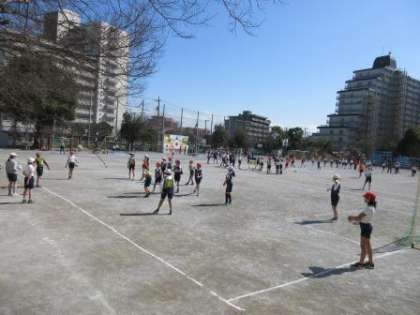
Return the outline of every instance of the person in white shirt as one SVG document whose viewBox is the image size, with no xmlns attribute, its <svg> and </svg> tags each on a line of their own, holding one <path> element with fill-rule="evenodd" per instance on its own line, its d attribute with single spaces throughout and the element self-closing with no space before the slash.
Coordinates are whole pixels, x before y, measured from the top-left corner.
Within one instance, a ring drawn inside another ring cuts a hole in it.
<svg viewBox="0 0 420 315">
<path fill-rule="evenodd" d="M 8 186 L 8 196 L 12 196 L 16 195 L 16 185 L 18 174 L 19 167 L 18 163 L 16 159 L 17 156 L 16 153 L 11 153 L 8 159 L 5 164 L 5 168 L 9 183 Z"/>
<path fill-rule="evenodd" d="M 24 179 L 24 190 L 22 203 L 26 203 L 26 194 L 28 194 L 28 203 L 33 203 L 32 198 L 32 190 L 34 187 L 34 179 L 35 169 L 34 165 L 35 159 L 31 157 L 28 159 L 28 163 L 25 167 L 23 171 Z"/>
<path fill-rule="evenodd" d="M 371 223 L 376 209 L 376 194 L 372 192 L 366 192 L 363 196 L 366 204 L 366 208 L 362 212 L 357 215 L 351 215 L 347 218 L 349 222 L 355 224 L 359 224 L 361 231 L 361 238 L 360 243 L 361 251 L 360 258 L 359 262 L 350 265 L 355 268 L 360 268 L 364 267 L 368 269 L 374 269 L 372 246 L 371 245 L 370 239 L 373 228 Z M 365 262 L 366 255 L 368 257 L 368 261 L 366 264 Z"/>
<path fill-rule="evenodd" d="M 66 165 L 65 167 L 69 169 L 68 175 L 68 179 L 71 179 L 72 177 L 74 168 L 78 165 L 78 161 L 76 156 L 75 156 L 74 152 L 71 151 L 66 163 Z"/>
<path fill-rule="evenodd" d="M 368 191 L 372 190 L 371 189 L 372 179 L 372 172 L 373 170 L 372 165 L 368 164 L 367 167 L 365 171 L 365 180 L 364 184 L 362 188 L 362 190 L 364 190 L 366 186 L 367 183 L 368 185 Z"/>
</svg>

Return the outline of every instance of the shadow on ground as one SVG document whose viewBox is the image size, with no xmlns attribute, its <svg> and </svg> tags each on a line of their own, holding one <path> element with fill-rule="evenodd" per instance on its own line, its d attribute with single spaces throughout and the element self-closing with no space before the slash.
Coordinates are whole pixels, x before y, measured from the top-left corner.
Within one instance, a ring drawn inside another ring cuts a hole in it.
<svg viewBox="0 0 420 315">
<path fill-rule="evenodd" d="M 191 205 L 194 207 L 216 207 L 225 206 L 225 204 L 223 203 L 210 203 L 206 204 L 201 204 Z"/>
<path fill-rule="evenodd" d="M 312 273 L 302 273 L 303 276 L 313 278 L 323 278 L 335 275 L 339 275 L 350 272 L 353 272 L 359 269 L 353 268 L 349 266 L 348 267 L 336 268 L 325 268 L 317 266 L 310 266 L 309 268 L 311 272 Z"/>
<path fill-rule="evenodd" d="M 329 223 L 333 223 L 334 221 L 330 219 L 325 219 L 323 220 L 304 220 L 299 222 L 295 222 L 295 224 L 303 225 L 318 224 Z"/>
</svg>

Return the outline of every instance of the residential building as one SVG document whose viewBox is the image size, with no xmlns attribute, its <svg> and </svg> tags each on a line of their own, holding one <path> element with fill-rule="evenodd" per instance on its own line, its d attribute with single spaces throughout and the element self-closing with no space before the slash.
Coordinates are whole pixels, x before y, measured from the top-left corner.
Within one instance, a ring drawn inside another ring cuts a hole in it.
<svg viewBox="0 0 420 315">
<path fill-rule="evenodd" d="M 270 134 L 270 121 L 265 117 L 254 114 L 250 111 L 243 111 L 242 113 L 236 116 L 230 116 L 225 122 L 225 128 L 229 136 L 232 137 L 237 130 L 243 130 L 246 134 L 251 146 L 255 146 L 262 145 Z"/>
<path fill-rule="evenodd" d="M 336 112 L 328 116 L 327 124 L 318 127 L 319 133 L 314 134 L 311 138 L 329 140 L 337 150 L 343 150 L 351 148 L 357 148 L 369 153 L 376 149 L 383 149 L 393 147 L 403 136 L 407 129 L 420 126 L 420 81 L 408 76 L 406 72 L 397 68 L 397 64 L 390 54 L 375 59 L 372 67 L 354 71 L 353 79 L 346 81 L 344 89 L 337 92 Z"/>
<path fill-rule="evenodd" d="M 72 72 L 75 80 L 79 87 L 78 102 L 75 122 L 84 124 L 106 122 L 112 126 L 116 136 L 120 128 L 124 113 L 127 109 L 128 80 L 127 73 L 129 53 L 127 33 L 102 22 L 83 24 L 79 15 L 69 10 L 64 10 L 57 12 L 51 12 L 45 15 L 43 32 L 40 38 L 33 41 L 29 49 L 51 55 L 51 59 Z M 7 34 L 11 47 L 2 47 L 0 62 L 6 62 L 8 55 L 15 55 L 29 48 L 21 41 L 10 39 L 14 37 L 18 38 L 21 34 L 11 31 Z M 6 131 L 12 124 L 3 115 L 0 125 Z M 54 51 L 62 50 L 64 46 L 68 51 L 68 55 L 62 54 L 54 55 Z"/>
</svg>

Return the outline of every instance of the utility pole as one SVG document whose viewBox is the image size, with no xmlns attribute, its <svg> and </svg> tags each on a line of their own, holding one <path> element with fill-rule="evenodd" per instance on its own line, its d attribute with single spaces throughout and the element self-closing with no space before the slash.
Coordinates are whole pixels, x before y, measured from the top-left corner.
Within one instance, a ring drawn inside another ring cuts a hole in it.
<svg viewBox="0 0 420 315">
<path fill-rule="evenodd" d="M 141 117 L 143 120 L 144 116 L 144 99 L 141 104 Z"/>
<path fill-rule="evenodd" d="M 196 135 L 195 152 L 197 155 L 198 151 L 198 134 L 199 118 L 199 114 L 200 114 L 198 110 L 197 114 L 196 129 Z"/>
<path fill-rule="evenodd" d="M 116 96 L 116 101 L 117 105 L 116 109 L 115 124 L 115 138 L 117 138 L 118 132 L 118 119 L 119 103 L 119 98 L 120 97 Z"/>
<path fill-rule="evenodd" d="M 181 113 L 180 126 L 180 130 L 182 134 L 183 120 L 183 108 L 181 108 Z"/>
<path fill-rule="evenodd" d="M 207 122 L 209 122 L 209 120 L 205 120 L 204 123 L 205 121 L 205 135 L 207 135 Z"/>
<path fill-rule="evenodd" d="M 162 135 L 162 154 L 164 151 L 164 143 L 165 127 L 165 104 L 163 104 L 162 122 L 162 131 L 161 129 Z"/>
<path fill-rule="evenodd" d="M 213 131 L 213 113 L 211 116 L 211 123 L 210 132 L 212 135 Z"/>
<path fill-rule="evenodd" d="M 89 112 L 89 116 L 88 133 L 88 149 L 90 146 L 91 129 L 91 115 L 93 103 L 93 93 L 91 89 L 90 91 L 90 101 Z"/>
<path fill-rule="evenodd" d="M 157 110 L 157 115 L 159 118 L 160 114 L 160 104 L 161 100 L 159 96 L 158 97 L 155 101 L 158 103 Z"/>
</svg>

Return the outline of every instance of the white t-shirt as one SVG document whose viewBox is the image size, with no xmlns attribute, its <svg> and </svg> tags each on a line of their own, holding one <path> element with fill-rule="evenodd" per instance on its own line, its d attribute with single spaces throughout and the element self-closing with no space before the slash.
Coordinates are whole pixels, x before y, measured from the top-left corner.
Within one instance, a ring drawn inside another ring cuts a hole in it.
<svg viewBox="0 0 420 315">
<path fill-rule="evenodd" d="M 366 206 L 366 208 L 362 213 L 366 214 L 365 215 L 360 221 L 362 223 L 371 223 L 372 219 L 375 212 L 375 207 L 371 206 Z"/>
<path fill-rule="evenodd" d="M 35 172 L 35 169 L 33 165 L 31 164 L 27 164 L 29 165 L 26 165 L 23 171 L 23 174 L 24 176 L 29 178 L 34 176 Z"/>
</svg>

